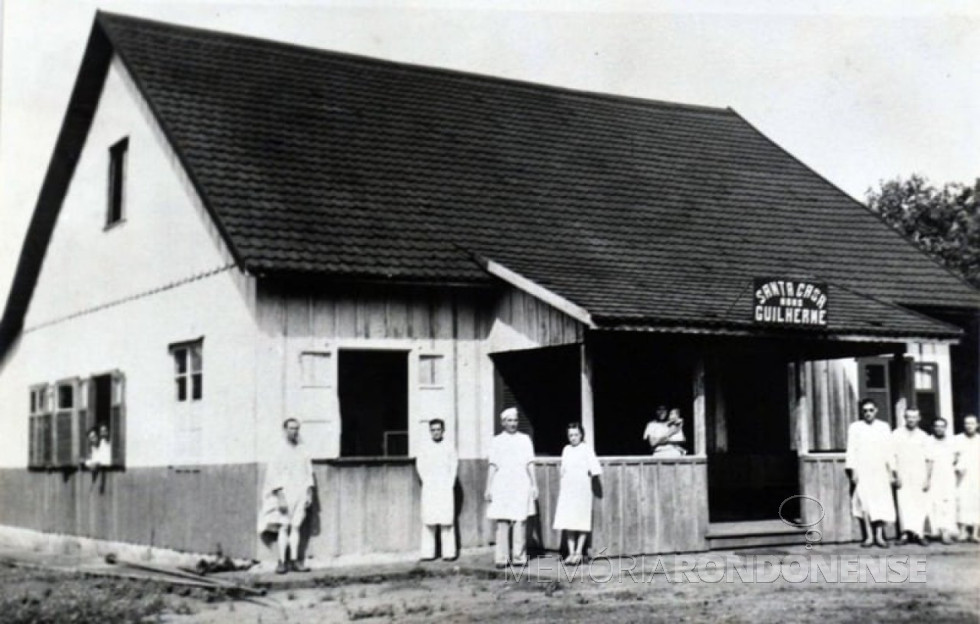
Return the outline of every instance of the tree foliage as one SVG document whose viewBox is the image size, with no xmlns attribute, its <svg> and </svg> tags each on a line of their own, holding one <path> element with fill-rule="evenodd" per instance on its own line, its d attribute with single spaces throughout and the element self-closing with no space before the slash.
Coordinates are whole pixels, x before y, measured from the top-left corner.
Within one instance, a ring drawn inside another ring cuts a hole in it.
<svg viewBox="0 0 980 624">
<path fill-rule="evenodd" d="M 950 182 L 938 189 L 921 176 L 913 175 L 907 179 L 898 178 L 880 183 L 880 188 L 868 190 L 866 196 L 869 208 L 883 217 L 886 222 L 953 271 L 961 275 L 980 289 L 980 177 L 971 185 Z"/>
</svg>

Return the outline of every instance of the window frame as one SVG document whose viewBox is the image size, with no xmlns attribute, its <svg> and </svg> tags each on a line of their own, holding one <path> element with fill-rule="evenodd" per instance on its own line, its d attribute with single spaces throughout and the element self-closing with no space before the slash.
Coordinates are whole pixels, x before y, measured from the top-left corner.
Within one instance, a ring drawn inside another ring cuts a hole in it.
<svg viewBox="0 0 980 624">
<path fill-rule="evenodd" d="M 127 135 L 109 147 L 109 158 L 106 215 L 104 229 L 108 230 L 125 222 L 126 182 L 129 137 Z"/>
<path fill-rule="evenodd" d="M 204 376 L 203 365 L 203 350 L 204 336 L 195 339 L 168 344 L 168 351 L 174 365 L 173 375 L 174 389 L 174 403 L 191 403 L 203 401 L 203 380 Z M 178 353 L 184 352 L 184 371 L 179 371 Z M 199 368 L 195 371 L 192 365 L 194 361 L 192 355 L 196 350 Z M 199 390 L 199 394 L 195 399 L 194 395 L 195 385 L 194 380 L 196 376 L 198 381 L 196 388 Z M 181 398 L 181 381 L 183 381 L 184 398 Z"/>
</svg>

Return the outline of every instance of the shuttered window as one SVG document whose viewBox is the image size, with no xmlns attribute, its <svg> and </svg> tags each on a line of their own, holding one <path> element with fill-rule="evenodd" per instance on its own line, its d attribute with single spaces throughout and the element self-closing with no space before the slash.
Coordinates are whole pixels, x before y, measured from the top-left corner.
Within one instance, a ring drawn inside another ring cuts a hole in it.
<svg viewBox="0 0 980 624">
<path fill-rule="evenodd" d="M 53 467 L 67 467 L 76 465 L 78 456 L 75 448 L 75 439 L 73 433 L 76 429 L 77 409 L 77 379 L 61 380 L 55 386 L 55 405 L 53 435 Z"/>
<path fill-rule="evenodd" d="M 38 384 L 30 388 L 29 441 L 29 449 L 28 466 L 32 468 L 47 468 L 51 462 L 52 436 L 51 417 L 53 392 L 47 384 Z"/>
<path fill-rule="evenodd" d="M 125 449 L 126 426 L 125 389 L 125 377 L 123 373 L 116 371 L 111 374 L 110 424 L 112 457 L 111 467 L 124 467 L 126 463 Z"/>
<path fill-rule="evenodd" d="M 126 414 L 125 409 L 125 376 L 119 371 L 83 379 L 77 378 L 65 379 L 52 384 L 37 384 L 29 388 L 29 443 L 28 464 L 29 468 L 67 468 L 76 466 L 88 457 L 89 449 L 87 434 L 89 428 L 107 428 L 110 442 L 112 467 L 123 467 L 125 463 Z"/>
</svg>

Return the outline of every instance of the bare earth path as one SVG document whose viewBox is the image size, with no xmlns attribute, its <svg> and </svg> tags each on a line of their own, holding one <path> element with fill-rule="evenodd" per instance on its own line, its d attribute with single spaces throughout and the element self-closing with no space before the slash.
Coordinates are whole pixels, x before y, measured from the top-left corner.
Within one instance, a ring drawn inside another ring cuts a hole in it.
<svg viewBox="0 0 980 624">
<path fill-rule="evenodd" d="M 77 621 L 265 624 L 339 622 L 573 622 L 809 622 L 823 624 L 884 621 L 935 624 L 943 622 L 980 622 L 980 547 L 970 545 L 866 551 L 849 545 L 806 552 L 802 547 L 753 554 L 745 552 L 692 555 L 686 562 L 670 556 L 660 558 L 661 565 L 654 574 L 657 557 L 638 562 L 617 561 L 575 570 L 561 570 L 553 558 L 538 559 L 532 568 L 500 577 L 481 555 L 457 563 L 380 565 L 350 575 L 349 570 L 323 570 L 306 575 L 251 575 L 249 582 L 271 587 L 264 604 L 219 598 L 207 591 L 130 580 L 84 576 L 85 565 L 60 566 L 42 556 L 14 558 L 9 552 L 0 579 L 0 623 Z M 829 581 L 805 567 L 813 558 L 840 562 Z M 859 563 L 859 558 L 871 563 L 858 575 L 845 573 L 846 562 Z M 735 574 L 725 565 L 730 561 L 755 562 Z M 888 566 L 878 568 L 873 564 L 886 556 Z M 871 576 L 875 569 L 884 573 L 876 583 Z M 33 612 L 47 617 L 24 618 L 24 614 Z M 797 568 L 786 566 L 795 557 Z M 766 559 L 777 566 L 765 568 Z M 723 567 L 710 567 L 712 559 Z"/>
</svg>

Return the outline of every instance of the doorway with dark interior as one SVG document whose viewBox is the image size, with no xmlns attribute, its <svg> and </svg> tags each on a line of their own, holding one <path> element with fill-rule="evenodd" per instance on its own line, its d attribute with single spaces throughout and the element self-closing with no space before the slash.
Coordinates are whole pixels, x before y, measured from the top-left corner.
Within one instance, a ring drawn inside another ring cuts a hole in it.
<svg viewBox="0 0 980 624">
<path fill-rule="evenodd" d="M 338 358 L 338 389 L 341 417 L 341 457 L 408 457 L 408 351 L 362 350 L 341 349 Z"/>
<path fill-rule="evenodd" d="M 791 447 L 787 362 L 769 352 L 761 350 L 757 352 L 744 351 L 727 353 L 718 360 L 715 372 L 720 396 L 708 416 L 708 426 L 715 435 L 709 435 L 708 460 L 709 516 L 710 522 L 734 522 L 794 518 L 799 512 L 790 508 L 798 504 L 799 476 L 798 455 Z"/>
</svg>

